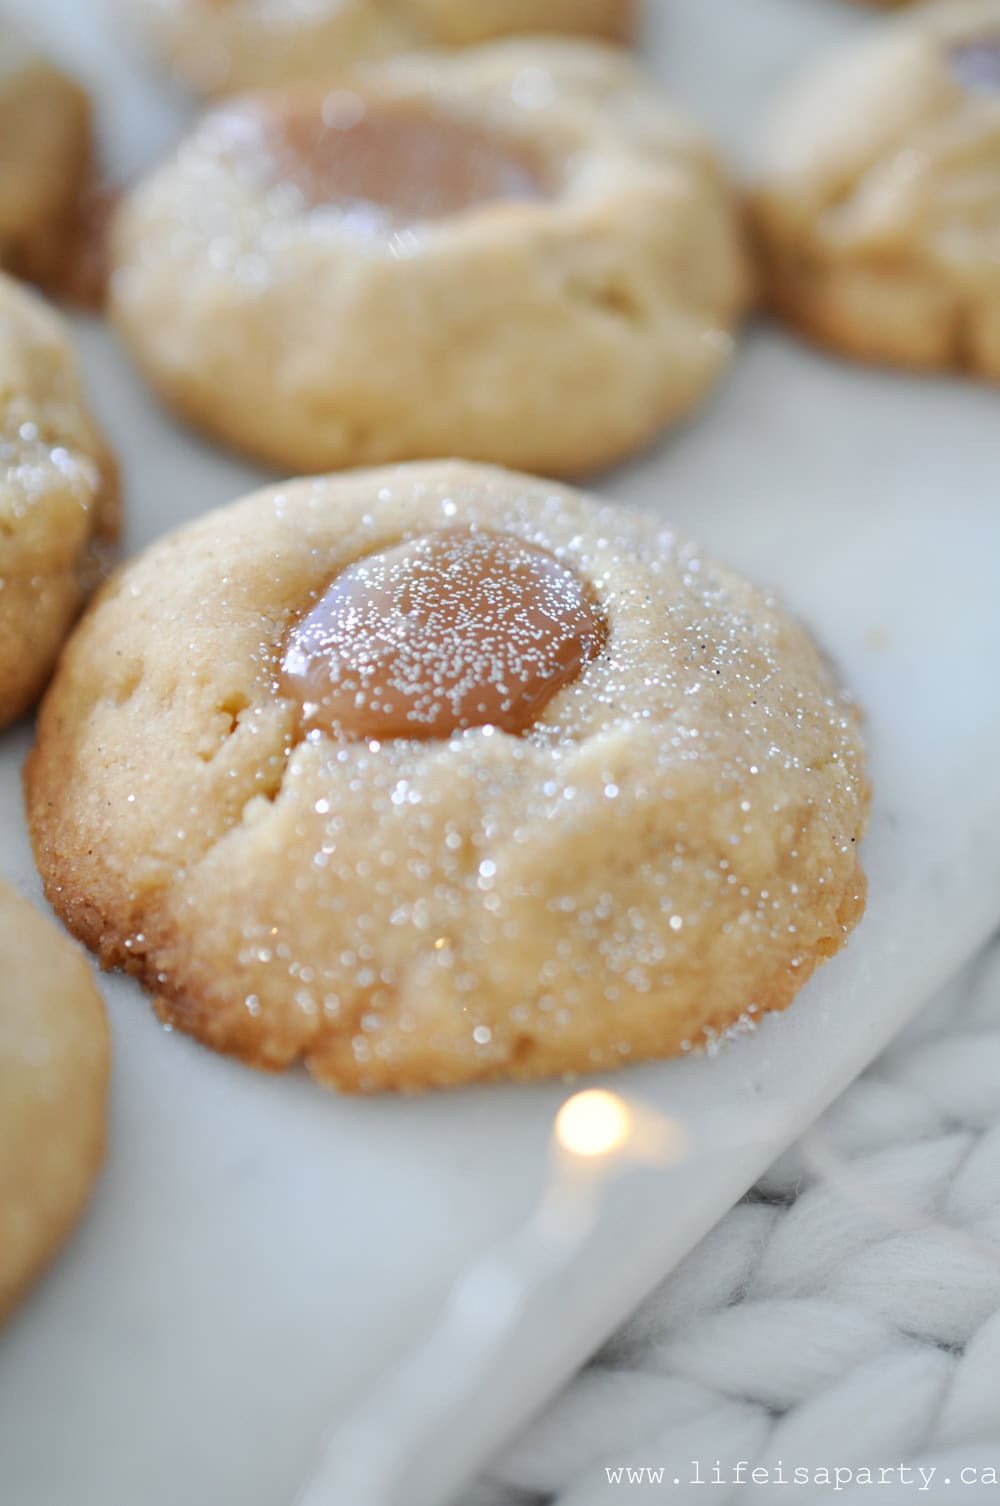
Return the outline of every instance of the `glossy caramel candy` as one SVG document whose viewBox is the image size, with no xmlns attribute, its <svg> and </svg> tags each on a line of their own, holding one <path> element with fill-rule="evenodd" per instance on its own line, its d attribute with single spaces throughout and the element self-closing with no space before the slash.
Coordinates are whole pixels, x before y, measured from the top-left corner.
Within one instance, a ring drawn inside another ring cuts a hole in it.
<svg viewBox="0 0 1000 1506">
<path fill-rule="evenodd" d="M 362 559 L 341 572 L 313 608 L 291 629 L 280 670 L 280 689 L 301 704 L 304 727 L 354 739 L 445 738 L 459 729 L 488 725 L 515 735 L 529 731 L 557 691 L 573 681 L 603 646 L 607 631 L 589 585 L 549 552 L 510 535 L 455 527 L 425 534 Z"/>
<path fill-rule="evenodd" d="M 277 184 L 294 184 L 311 206 L 373 211 L 376 218 L 397 226 L 433 221 L 491 202 L 536 200 L 550 195 L 549 171 L 540 154 L 478 122 L 416 104 L 370 102 L 352 91 L 338 90 L 320 96 L 313 92 L 268 98 L 265 104 L 236 104 L 228 114 L 234 150 L 252 161 L 264 162 L 269 178 Z"/>
</svg>

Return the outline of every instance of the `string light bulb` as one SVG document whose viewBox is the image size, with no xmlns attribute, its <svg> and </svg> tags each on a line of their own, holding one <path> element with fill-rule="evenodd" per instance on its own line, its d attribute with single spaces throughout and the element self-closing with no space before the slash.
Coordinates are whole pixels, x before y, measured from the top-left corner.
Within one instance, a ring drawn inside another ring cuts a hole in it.
<svg viewBox="0 0 1000 1506">
<path fill-rule="evenodd" d="M 628 1165 L 668 1166 L 683 1160 L 690 1149 L 688 1134 L 681 1123 L 635 1098 L 627 1099 L 605 1089 L 588 1089 L 575 1094 L 563 1103 L 555 1118 L 552 1140 L 556 1179 L 602 1183 Z"/>
<path fill-rule="evenodd" d="M 628 1104 L 615 1094 L 604 1090 L 593 1089 L 575 1094 L 562 1105 L 555 1120 L 555 1137 L 562 1149 L 574 1155 L 587 1158 L 603 1157 L 614 1153 L 624 1146 L 632 1133 L 633 1117 Z"/>
</svg>

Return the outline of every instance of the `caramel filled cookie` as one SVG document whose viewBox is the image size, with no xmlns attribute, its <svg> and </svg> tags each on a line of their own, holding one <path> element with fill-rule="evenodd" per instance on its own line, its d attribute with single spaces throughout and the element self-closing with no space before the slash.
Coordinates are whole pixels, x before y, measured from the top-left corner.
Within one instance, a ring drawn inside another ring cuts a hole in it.
<svg viewBox="0 0 1000 1506">
<path fill-rule="evenodd" d="M 281 0 L 128 0 L 142 31 L 179 80 L 198 93 L 215 94 L 261 88 L 300 80 L 331 81 L 366 63 L 425 48 L 457 48 L 519 33 L 580 34 L 620 43 L 630 39 L 635 19 L 635 0 L 393 0 L 313 0 L 308 6 Z"/>
<path fill-rule="evenodd" d="M 4 963 L 0 987 L 0 1320 L 30 1282 L 50 1260 L 77 1221 L 88 1198 L 103 1157 L 110 1050 L 105 1012 L 83 956 L 7 885 L 0 883 L 0 942 Z"/>
<path fill-rule="evenodd" d="M 30 281 L 48 285 L 61 280 L 67 261 L 67 238 L 74 232 L 79 203 L 91 169 L 91 107 L 85 91 L 72 79 L 36 52 L 33 45 L 4 21 L 0 19 L 0 266 Z"/>
<path fill-rule="evenodd" d="M 807 633 L 770 598 L 652 520 L 536 479 L 468 465 L 439 463 L 288 483 L 221 510 L 146 551 L 108 586 L 71 641 L 44 706 L 26 780 L 30 828 L 49 896 L 69 926 L 109 965 L 137 974 L 165 1020 L 258 1067 L 282 1069 L 301 1059 L 320 1081 L 353 1093 L 580 1072 L 694 1049 L 738 1020 L 785 1007 L 818 964 L 841 948 L 865 904 L 858 846 L 869 800 L 857 717 Z"/>
<path fill-rule="evenodd" d="M 958 367 L 995 380 L 1000 372 L 1000 0 L 942 0 L 893 22 L 803 79 L 775 115 L 765 149 L 754 201 L 754 216 L 765 261 L 768 291 L 773 304 L 808 334 L 853 356 L 915 367 Z"/>
<path fill-rule="evenodd" d="M 36 295 L 0 274 L 0 727 L 12 721 L 31 706 L 50 675 L 58 650 L 82 603 L 98 581 L 120 522 L 115 464 L 86 409 L 73 353 L 63 323 Z"/>
<path fill-rule="evenodd" d="M 747 270 L 731 195 L 703 138 L 670 112 L 621 53 L 591 43 L 513 44 L 445 57 L 409 58 L 373 69 L 352 89 L 297 91 L 242 98 L 209 113 L 176 155 L 132 194 L 113 227 L 112 317 L 140 366 L 168 402 L 206 431 L 278 469 L 301 472 L 453 454 L 554 474 L 582 474 L 627 454 L 698 403 L 729 361 L 733 325 L 748 299 Z"/>
</svg>

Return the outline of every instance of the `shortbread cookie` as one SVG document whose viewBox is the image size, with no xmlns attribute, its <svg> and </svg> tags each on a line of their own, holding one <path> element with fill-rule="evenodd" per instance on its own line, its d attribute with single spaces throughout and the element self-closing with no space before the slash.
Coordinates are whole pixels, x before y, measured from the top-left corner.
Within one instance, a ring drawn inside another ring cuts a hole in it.
<svg viewBox="0 0 1000 1506">
<path fill-rule="evenodd" d="M 278 0 L 128 0 L 143 31 L 180 80 L 200 94 L 217 94 L 308 80 L 330 82 L 361 65 L 401 53 L 430 48 L 457 48 L 519 33 L 580 34 L 623 43 L 630 39 L 635 18 L 635 0 L 392 0 L 312 0 L 307 6 Z"/>
<path fill-rule="evenodd" d="M 62 71 L 37 53 L 32 43 L 0 19 L 0 266 L 28 280 L 48 284 L 58 279 L 66 263 L 68 237 L 73 233 L 78 204 L 91 167 L 91 111 L 87 93 Z"/>
<path fill-rule="evenodd" d="M 698 1047 L 738 1019 L 785 1007 L 818 964 L 841 947 L 864 907 L 858 844 L 866 819 L 867 787 L 857 717 L 807 633 L 764 594 L 649 519 L 544 482 L 494 469 L 439 463 L 288 483 L 211 515 L 155 546 L 117 575 L 72 639 L 43 708 L 27 778 L 30 828 L 49 896 L 69 926 L 110 966 L 126 967 L 152 991 L 163 1019 L 256 1066 L 279 1070 L 303 1058 L 317 1079 L 348 1091 L 410 1090 L 496 1077 L 529 1078 L 601 1068 Z"/>
<path fill-rule="evenodd" d="M 104 1009 L 83 956 L 6 884 L 0 884 L 0 947 L 4 961 L 0 983 L 0 1320 L 58 1249 L 78 1219 L 89 1196 L 103 1156 L 110 1042 Z"/>
<path fill-rule="evenodd" d="M 118 495 L 115 465 L 86 409 L 73 353 L 63 323 L 32 293 L 0 273 L 0 727 L 12 721 L 33 703 L 49 676 L 62 641 L 90 590 L 97 584 L 118 526 Z"/>
<path fill-rule="evenodd" d="M 902 17 L 807 77 L 779 109 L 768 139 L 754 205 L 771 298 L 776 307 L 816 339 L 859 357 L 920 367 L 960 367 L 996 380 L 1000 373 L 1000 0 L 944 0 Z"/>
<path fill-rule="evenodd" d="M 363 464 L 456 454 L 556 474 L 582 473 L 629 453 L 698 402 L 729 360 L 733 325 L 747 299 L 747 271 L 730 192 L 702 138 L 667 109 L 622 54 L 594 43 L 504 44 L 445 57 L 403 59 L 371 70 L 355 90 L 299 91 L 243 98 L 208 114 L 180 150 L 127 200 L 113 231 L 112 315 L 136 359 L 166 400 L 200 427 L 274 467 L 302 473 Z"/>
</svg>

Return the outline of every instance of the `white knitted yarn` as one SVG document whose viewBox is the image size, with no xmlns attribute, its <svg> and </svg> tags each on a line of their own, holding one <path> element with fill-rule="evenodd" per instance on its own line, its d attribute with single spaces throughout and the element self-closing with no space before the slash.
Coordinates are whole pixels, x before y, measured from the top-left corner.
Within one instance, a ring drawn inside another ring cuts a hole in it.
<svg viewBox="0 0 1000 1506">
<path fill-rule="evenodd" d="M 721 1506 L 748 1498 L 755 1503 L 876 1502 L 1000 1499 L 1000 1484 L 981 1483 L 1000 1476 L 1000 946 L 998 942 L 939 997 L 673 1273 L 469 1495 L 466 1506 L 525 1506 L 529 1502 L 590 1506 L 646 1500 Z M 795 1488 L 775 1482 L 780 1459 L 788 1476 L 794 1467 L 893 1470 L 876 1488 L 841 1475 L 841 1490 L 814 1479 Z M 609 1484 L 608 1467 L 664 1467 L 663 1483 Z M 731 1472 L 741 1459 L 771 1476 L 757 1484 L 734 1484 Z M 902 1483 L 895 1472 L 903 1461 L 935 1472 L 927 1482 Z M 693 1485 L 694 1460 L 706 1477 L 719 1460 L 725 1484 Z"/>
</svg>

